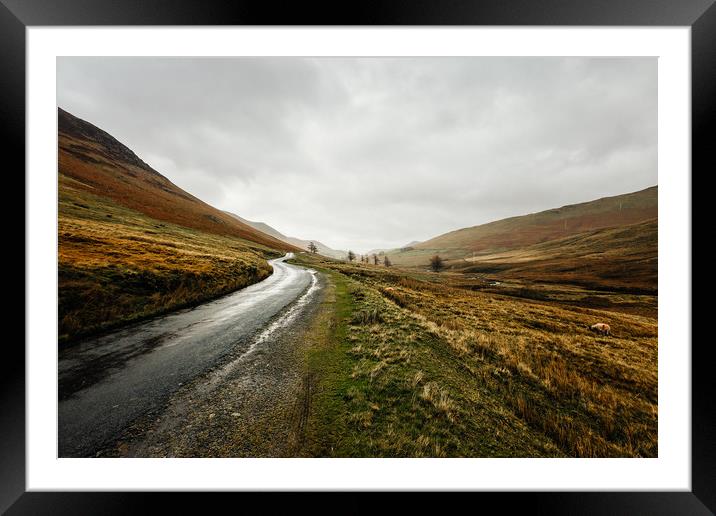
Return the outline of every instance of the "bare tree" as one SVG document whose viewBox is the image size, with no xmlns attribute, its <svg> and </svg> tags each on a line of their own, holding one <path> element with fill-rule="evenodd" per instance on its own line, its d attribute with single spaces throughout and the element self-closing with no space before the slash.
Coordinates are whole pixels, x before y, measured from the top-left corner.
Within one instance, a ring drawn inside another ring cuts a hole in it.
<svg viewBox="0 0 716 516">
<path fill-rule="evenodd" d="M 380 260 L 377 254 L 373 254 L 373 259 L 374 265 L 378 265 L 380 262 Z"/>
<path fill-rule="evenodd" d="M 444 261 L 440 256 L 436 254 L 430 260 L 430 268 L 435 272 L 440 272 L 445 266 Z"/>
<path fill-rule="evenodd" d="M 350 249 L 347 254 L 348 261 L 351 262 L 354 260 L 355 260 L 356 256 Z"/>
<path fill-rule="evenodd" d="M 312 253 L 314 254 L 317 253 L 318 249 L 315 243 L 311 241 L 308 245 L 308 250 Z"/>
<path fill-rule="evenodd" d="M 389 267 L 393 264 L 392 263 L 387 255 L 384 258 L 383 262 L 386 267 Z"/>
</svg>

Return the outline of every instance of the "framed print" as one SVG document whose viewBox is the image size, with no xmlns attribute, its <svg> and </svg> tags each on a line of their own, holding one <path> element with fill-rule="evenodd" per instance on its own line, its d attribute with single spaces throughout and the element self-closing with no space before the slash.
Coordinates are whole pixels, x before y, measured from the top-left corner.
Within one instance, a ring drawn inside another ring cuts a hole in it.
<svg viewBox="0 0 716 516">
<path fill-rule="evenodd" d="M 692 337 L 692 170 L 713 165 L 709 139 L 714 101 L 716 10 L 710 1 L 680 3 L 616 2 L 547 3 L 509 2 L 359 6 L 350 16 L 306 7 L 269 10 L 252 4 L 177 2 L 169 9 L 154 3 L 2 2 L 3 115 L 8 152 L 25 172 L 25 353 L 11 348 L 3 381 L 2 506 L 9 514 L 127 510 L 151 495 L 118 491 L 357 491 L 349 500 L 354 512 L 371 506 L 373 491 L 466 491 L 499 500 L 506 495 L 554 513 L 710 513 L 716 510 L 713 418 L 708 347 Z"/>
</svg>

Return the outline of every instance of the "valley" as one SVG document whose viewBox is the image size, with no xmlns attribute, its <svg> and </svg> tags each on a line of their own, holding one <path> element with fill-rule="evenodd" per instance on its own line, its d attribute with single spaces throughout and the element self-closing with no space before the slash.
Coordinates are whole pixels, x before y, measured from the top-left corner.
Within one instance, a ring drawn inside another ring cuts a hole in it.
<svg viewBox="0 0 716 516">
<path fill-rule="evenodd" d="M 658 457 L 658 187 L 459 229 L 395 249 L 374 249 L 364 263 L 319 241 L 287 236 L 272 225 L 218 209 L 181 189 L 104 131 L 59 109 L 58 232 L 58 365 L 60 457 Z M 609 336 L 588 329 L 596 322 L 610 325 Z"/>
</svg>

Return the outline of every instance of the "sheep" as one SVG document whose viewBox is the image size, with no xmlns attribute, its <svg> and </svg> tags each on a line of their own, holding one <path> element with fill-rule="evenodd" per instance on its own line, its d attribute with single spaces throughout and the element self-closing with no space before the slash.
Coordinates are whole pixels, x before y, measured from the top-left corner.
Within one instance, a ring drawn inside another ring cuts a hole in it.
<svg viewBox="0 0 716 516">
<path fill-rule="evenodd" d="M 611 329 L 609 325 L 605 323 L 597 323 L 587 327 L 590 329 L 590 330 L 599 333 L 603 335 L 610 335 Z"/>
</svg>

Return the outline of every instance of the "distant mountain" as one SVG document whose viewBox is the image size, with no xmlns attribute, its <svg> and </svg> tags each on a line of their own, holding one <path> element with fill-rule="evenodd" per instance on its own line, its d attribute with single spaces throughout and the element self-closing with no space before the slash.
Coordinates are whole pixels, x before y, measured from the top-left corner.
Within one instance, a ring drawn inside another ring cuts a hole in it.
<svg viewBox="0 0 716 516">
<path fill-rule="evenodd" d="M 417 241 L 413 241 L 397 248 L 372 249 L 365 254 L 370 256 L 374 254 L 379 255 L 389 254 L 389 253 L 407 249 L 412 247 L 421 242 Z"/>
<path fill-rule="evenodd" d="M 324 256 L 337 259 L 343 259 L 347 256 L 347 251 L 335 250 L 316 240 L 305 240 L 293 237 L 287 236 L 265 223 L 261 222 L 250 221 L 228 211 L 225 213 L 245 224 L 265 234 L 294 246 L 302 250 L 306 251 L 310 242 L 312 242 L 318 247 L 318 253 Z"/>
<path fill-rule="evenodd" d="M 448 261 L 478 258 L 482 256 L 523 248 L 537 244 L 599 229 L 620 227 L 656 219 L 658 215 L 658 190 L 655 186 L 637 192 L 594 200 L 589 202 L 571 205 L 522 216 L 513 217 L 477 226 L 456 230 L 410 246 L 410 249 L 394 250 L 389 253 L 393 264 L 407 266 L 427 266 L 430 255 L 439 254 Z"/>
<path fill-rule="evenodd" d="M 155 219 L 215 234 L 234 236 L 282 251 L 296 251 L 295 247 L 282 240 L 269 236 L 209 205 L 178 187 L 142 160 L 132 151 L 105 131 L 58 108 L 59 174 L 74 180 L 75 187 L 109 199 L 116 203 L 137 211 Z"/>
</svg>

